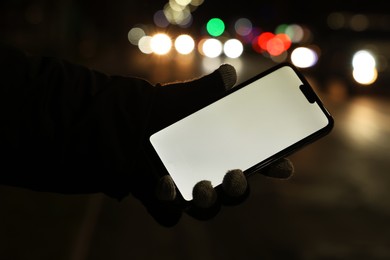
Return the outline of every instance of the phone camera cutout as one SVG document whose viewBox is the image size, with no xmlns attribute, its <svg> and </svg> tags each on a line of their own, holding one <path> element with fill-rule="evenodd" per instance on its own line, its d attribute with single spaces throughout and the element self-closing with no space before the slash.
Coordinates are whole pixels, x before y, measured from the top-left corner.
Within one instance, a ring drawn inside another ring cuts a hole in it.
<svg viewBox="0 0 390 260">
<path fill-rule="evenodd" d="M 300 85 L 300 89 L 306 98 L 310 103 L 312 103 L 316 102 L 316 97 L 317 97 L 312 88 L 309 86 L 305 84 L 301 84 L 303 85 Z"/>
</svg>

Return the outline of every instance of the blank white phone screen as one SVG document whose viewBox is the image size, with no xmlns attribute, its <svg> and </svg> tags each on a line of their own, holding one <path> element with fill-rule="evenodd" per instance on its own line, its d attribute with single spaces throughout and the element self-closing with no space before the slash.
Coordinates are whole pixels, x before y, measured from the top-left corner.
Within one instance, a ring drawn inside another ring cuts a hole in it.
<svg viewBox="0 0 390 260">
<path fill-rule="evenodd" d="M 183 119 L 161 130 L 150 137 L 150 141 L 183 197 L 187 200 L 192 200 L 192 190 L 195 184 L 202 180 L 209 180 L 214 187 L 222 183 L 223 178 L 227 171 L 233 169 L 240 169 L 244 171 L 284 149 L 327 126 L 330 122 L 317 103 L 310 103 L 299 88 L 303 83 L 291 67 L 284 66 L 252 83 L 242 88 Z"/>
</svg>

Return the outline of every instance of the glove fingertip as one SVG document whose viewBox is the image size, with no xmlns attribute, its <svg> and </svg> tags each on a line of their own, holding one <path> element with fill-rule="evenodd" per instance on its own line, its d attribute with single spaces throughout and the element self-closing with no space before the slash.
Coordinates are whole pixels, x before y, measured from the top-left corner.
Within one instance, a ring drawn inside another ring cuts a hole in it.
<svg viewBox="0 0 390 260">
<path fill-rule="evenodd" d="M 236 170 L 232 170 L 228 171 L 224 177 L 222 185 L 224 192 L 228 195 L 232 197 L 238 197 L 243 195 L 246 191 L 248 187 L 248 185 L 247 180 L 242 170 L 238 169 L 234 169 Z"/>
<path fill-rule="evenodd" d="M 226 90 L 232 89 L 231 88 L 233 87 L 237 81 L 237 74 L 235 69 L 232 65 L 228 64 L 222 64 L 217 70 L 220 74 L 222 78 Z"/>
<path fill-rule="evenodd" d="M 282 158 L 270 166 L 269 166 L 267 170 L 263 172 L 263 174 L 270 177 L 283 179 L 287 179 L 293 175 L 294 171 L 294 166 L 292 162 L 288 159 L 286 158 Z"/>
<path fill-rule="evenodd" d="M 156 198 L 162 201 L 171 201 L 175 200 L 176 196 L 176 187 L 173 180 L 170 175 L 166 175 L 162 177 L 161 177 L 157 185 L 156 192 Z"/>
<path fill-rule="evenodd" d="M 195 206 L 202 208 L 208 208 L 212 207 L 215 203 L 217 199 L 217 194 L 210 181 L 205 180 L 199 182 L 194 186 L 193 191 L 193 202 Z"/>
</svg>

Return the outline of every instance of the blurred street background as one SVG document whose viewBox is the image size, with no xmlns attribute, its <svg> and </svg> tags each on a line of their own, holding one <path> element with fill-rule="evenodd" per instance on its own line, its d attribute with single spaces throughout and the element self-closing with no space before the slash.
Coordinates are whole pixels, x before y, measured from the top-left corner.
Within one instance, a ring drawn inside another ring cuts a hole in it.
<svg viewBox="0 0 390 260">
<path fill-rule="evenodd" d="M 67 195 L 38 192 L 0 185 L 0 260 L 43 260 L 206 259 L 390 259 L 390 13 L 385 1 L 298 1 L 274 0 L 270 1 L 152 0 L 135 1 L 81 0 L 1 0 L 0 5 L 0 39 L 33 54 L 59 57 L 113 75 L 127 75 L 145 78 L 153 83 L 163 83 L 196 78 L 214 71 L 223 63 L 231 63 L 238 72 L 239 83 L 281 62 L 292 62 L 299 68 L 312 84 L 335 119 L 335 127 L 330 135 L 294 154 L 290 158 L 295 166 L 295 174 L 291 179 L 282 181 L 260 176 L 250 177 L 251 195 L 243 205 L 223 208 L 218 216 L 209 221 L 202 222 L 185 215 L 176 227 L 166 228 L 158 225 L 146 212 L 142 205 L 130 196 L 120 203 L 102 194 L 80 195 Z"/>
</svg>

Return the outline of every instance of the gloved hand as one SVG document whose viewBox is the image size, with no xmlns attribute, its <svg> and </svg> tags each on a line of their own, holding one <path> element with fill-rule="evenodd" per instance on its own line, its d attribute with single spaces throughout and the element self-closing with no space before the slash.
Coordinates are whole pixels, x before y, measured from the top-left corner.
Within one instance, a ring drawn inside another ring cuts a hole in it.
<svg viewBox="0 0 390 260">
<path fill-rule="evenodd" d="M 226 174 L 221 185 L 217 188 L 213 187 L 210 181 L 206 180 L 199 182 L 193 189 L 193 200 L 189 202 L 183 200 L 179 195 L 176 187 L 170 175 L 166 174 L 163 167 L 158 167 L 152 170 L 156 172 L 165 173 L 159 179 L 156 184 L 155 199 L 146 201 L 141 198 L 151 215 L 162 225 L 169 226 L 176 224 L 179 220 L 183 212 L 187 213 L 197 219 L 204 220 L 209 219 L 216 215 L 222 205 L 234 205 L 239 204 L 245 200 L 249 194 L 250 189 L 246 178 L 241 169 L 236 169 L 232 170 L 226 169 Z M 214 72 L 198 79 L 187 82 L 182 82 L 155 87 L 155 96 L 151 113 L 147 136 L 159 129 L 172 123 L 213 102 L 223 95 L 225 91 L 233 87 L 237 78 L 235 69 L 230 65 L 224 64 Z M 290 177 L 293 172 L 293 165 L 288 159 L 284 158 L 260 171 L 259 173 L 271 177 L 284 179 Z"/>
<path fill-rule="evenodd" d="M 235 69 L 229 65 L 223 65 L 213 73 L 196 80 L 154 87 L 147 81 L 133 77 L 111 76 L 58 59 L 46 57 L 29 57 L 19 50 L 0 44 L 0 72 L 3 82 L 1 86 L 0 118 L 4 123 L 1 128 L 0 162 L 1 166 L 0 184 L 16 186 L 41 191 L 73 194 L 102 192 L 113 198 L 122 199 L 130 193 L 141 201 L 151 215 L 162 225 L 171 226 L 178 222 L 184 212 L 198 219 L 208 219 L 214 216 L 222 204 L 239 204 L 249 195 L 249 188 L 245 177 L 240 170 L 228 171 L 221 187 L 214 189 L 207 180 L 201 182 L 194 187 L 194 200 L 190 202 L 183 201 L 177 194 L 175 185 L 162 166 L 149 159 L 145 142 L 152 133 L 182 118 L 220 98 L 236 81 Z M 260 173 L 271 177 L 286 178 L 293 173 L 292 163 L 284 159 L 264 169 Z"/>
</svg>

